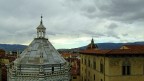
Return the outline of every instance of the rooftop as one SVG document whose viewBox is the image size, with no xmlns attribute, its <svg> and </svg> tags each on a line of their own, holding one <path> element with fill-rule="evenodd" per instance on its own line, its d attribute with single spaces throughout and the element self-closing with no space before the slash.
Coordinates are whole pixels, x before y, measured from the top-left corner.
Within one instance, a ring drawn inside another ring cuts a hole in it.
<svg viewBox="0 0 144 81">
<path fill-rule="evenodd" d="M 142 45 L 125 45 L 123 46 L 119 49 L 105 50 L 97 50 L 93 49 L 89 50 L 88 49 L 86 50 L 80 51 L 81 54 L 85 54 L 98 55 L 144 55 L 144 46 Z M 127 47 L 123 49 L 122 50 L 123 47 Z"/>
</svg>

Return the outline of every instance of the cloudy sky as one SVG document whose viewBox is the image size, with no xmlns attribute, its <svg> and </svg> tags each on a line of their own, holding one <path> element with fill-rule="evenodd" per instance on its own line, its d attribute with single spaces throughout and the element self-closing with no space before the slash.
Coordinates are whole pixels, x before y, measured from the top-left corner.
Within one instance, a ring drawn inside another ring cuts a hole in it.
<svg viewBox="0 0 144 81">
<path fill-rule="evenodd" d="M 82 46 L 87 45 L 90 41 L 92 37 L 94 38 L 95 42 L 95 43 L 108 42 L 129 42 L 144 41 L 144 0 L 0 0 L 0 43 L 5 44 L 21 44 L 28 45 L 36 36 L 36 28 L 39 24 L 40 23 L 40 19 L 41 13 L 43 16 L 43 21 L 44 25 L 47 29 L 47 35 L 46 35 L 52 44 L 57 48 L 70 48 Z"/>
</svg>

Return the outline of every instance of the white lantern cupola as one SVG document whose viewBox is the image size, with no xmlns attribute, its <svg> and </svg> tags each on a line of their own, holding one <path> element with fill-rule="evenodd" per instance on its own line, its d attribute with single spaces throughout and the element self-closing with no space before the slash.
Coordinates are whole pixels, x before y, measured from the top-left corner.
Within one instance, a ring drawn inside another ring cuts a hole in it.
<svg viewBox="0 0 144 81">
<path fill-rule="evenodd" d="M 43 17 L 41 15 L 41 19 L 40 24 L 37 28 L 37 38 L 45 38 L 46 29 L 43 24 L 42 19 Z"/>
</svg>

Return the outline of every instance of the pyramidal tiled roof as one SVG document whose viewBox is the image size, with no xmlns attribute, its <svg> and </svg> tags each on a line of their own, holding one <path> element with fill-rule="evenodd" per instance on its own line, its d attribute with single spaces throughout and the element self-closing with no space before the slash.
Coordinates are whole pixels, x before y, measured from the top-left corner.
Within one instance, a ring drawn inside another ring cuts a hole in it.
<svg viewBox="0 0 144 81">
<path fill-rule="evenodd" d="M 20 56 L 20 58 L 16 59 L 22 64 L 57 64 L 64 63 L 66 62 L 62 56 L 61 58 L 61 56 L 53 46 L 48 40 L 49 39 L 43 38 L 35 38 L 28 47 L 24 50 Z"/>
</svg>

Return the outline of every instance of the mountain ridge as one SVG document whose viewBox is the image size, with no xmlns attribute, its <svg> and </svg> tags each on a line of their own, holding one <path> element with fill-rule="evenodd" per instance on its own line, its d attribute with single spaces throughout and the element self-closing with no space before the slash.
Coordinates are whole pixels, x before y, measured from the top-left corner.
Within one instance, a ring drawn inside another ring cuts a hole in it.
<svg viewBox="0 0 144 81">
<path fill-rule="evenodd" d="M 123 45 L 144 45 L 144 42 L 132 42 L 128 43 L 99 43 L 95 44 L 97 45 L 99 49 L 117 49 L 121 47 Z M 6 51 L 21 51 L 22 52 L 27 46 L 28 45 L 14 44 L 0 44 L 0 49 L 4 49 Z M 69 49 L 64 48 L 66 49 L 56 49 L 59 50 L 72 50 L 77 49 L 82 50 L 86 49 L 86 46 L 80 46 L 82 47 L 78 47 Z"/>
<path fill-rule="evenodd" d="M 97 45 L 99 49 L 119 49 L 121 46 L 126 45 L 144 45 L 144 42 L 130 42 L 126 43 L 98 43 L 94 45 Z M 83 47 L 77 47 L 80 49 L 86 49 L 86 46 L 81 46 Z"/>
<path fill-rule="evenodd" d="M 21 51 L 22 52 L 27 46 L 26 45 L 16 44 L 0 44 L 0 49 L 2 49 L 6 51 Z"/>
</svg>

